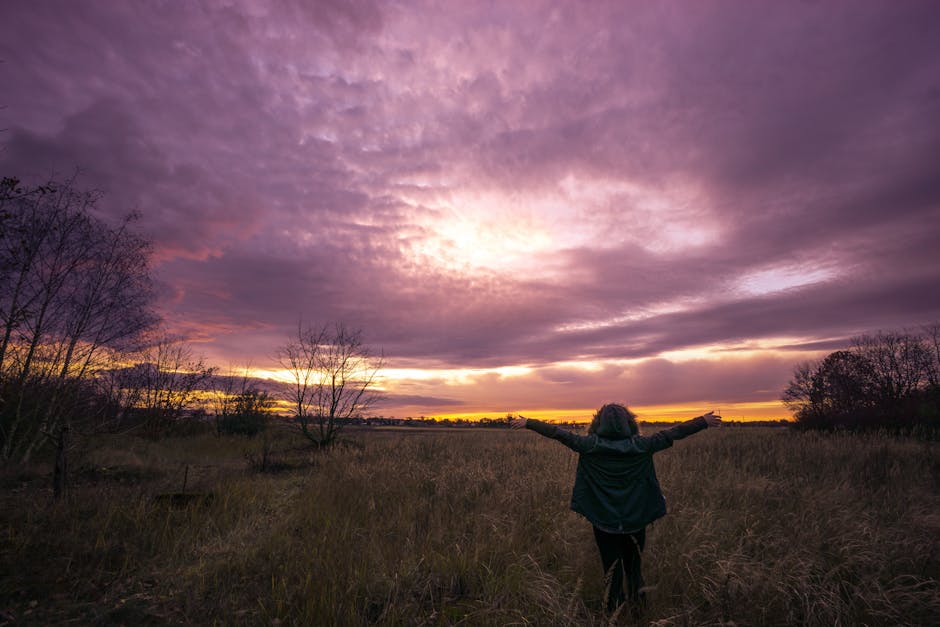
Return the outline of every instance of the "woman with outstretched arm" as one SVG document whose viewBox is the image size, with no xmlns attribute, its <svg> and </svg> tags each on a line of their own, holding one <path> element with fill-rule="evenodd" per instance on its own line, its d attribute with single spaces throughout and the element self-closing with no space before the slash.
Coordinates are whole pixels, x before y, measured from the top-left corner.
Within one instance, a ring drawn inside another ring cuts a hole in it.
<svg viewBox="0 0 940 627">
<path fill-rule="evenodd" d="M 626 578 L 627 594 L 634 613 L 638 613 L 643 603 L 641 567 L 641 554 L 645 545 L 645 526 L 666 514 L 666 504 L 655 473 L 653 454 L 671 446 L 675 440 L 682 439 L 706 428 L 720 426 L 722 419 L 711 412 L 649 436 L 640 435 L 634 414 L 621 404 L 605 404 L 595 415 L 585 437 L 553 425 L 519 416 L 509 421 L 513 429 L 528 428 L 543 436 L 557 440 L 579 454 L 579 458 L 571 501 L 571 509 L 585 517 L 592 525 L 605 573 L 607 611 L 612 612 L 625 602 L 623 583 Z"/>
</svg>

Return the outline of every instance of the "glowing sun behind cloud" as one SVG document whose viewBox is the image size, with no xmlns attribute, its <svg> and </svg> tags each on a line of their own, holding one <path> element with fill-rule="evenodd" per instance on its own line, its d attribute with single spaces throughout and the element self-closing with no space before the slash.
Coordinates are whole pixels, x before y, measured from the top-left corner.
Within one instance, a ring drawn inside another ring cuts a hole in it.
<svg viewBox="0 0 940 627">
<path fill-rule="evenodd" d="M 403 193 L 402 201 L 424 209 L 418 222 L 422 235 L 413 246 L 413 254 L 433 267 L 449 273 L 468 274 L 479 272 L 506 275 L 523 272 L 531 278 L 557 278 L 567 273 L 555 253 L 568 249 L 619 247 L 628 242 L 657 255 L 671 255 L 714 243 L 721 237 L 721 228 L 711 217 L 703 197 L 694 187 L 676 182 L 667 189 L 647 186 L 624 180 L 599 179 L 569 174 L 555 184 L 540 189 L 520 191 L 494 190 L 425 185 L 412 187 L 411 192 L 419 188 L 420 199 L 414 193 Z"/>
<path fill-rule="evenodd" d="M 492 194 L 453 194 L 453 198 L 436 206 L 431 218 L 422 224 L 428 236 L 417 245 L 417 253 L 441 270 L 462 274 L 482 271 L 500 274 L 521 271 L 533 272 L 537 270 L 555 245 L 555 239 L 543 221 L 526 211 L 515 211 L 512 199 Z"/>
</svg>

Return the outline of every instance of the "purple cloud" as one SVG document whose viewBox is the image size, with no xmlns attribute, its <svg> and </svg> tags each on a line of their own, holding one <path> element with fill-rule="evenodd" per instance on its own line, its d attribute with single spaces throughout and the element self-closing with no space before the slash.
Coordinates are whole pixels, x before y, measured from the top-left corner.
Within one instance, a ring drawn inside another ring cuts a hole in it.
<svg viewBox="0 0 940 627">
<path fill-rule="evenodd" d="M 0 37 L 2 171 L 29 180 L 80 169 L 82 183 L 106 191 L 100 210 L 108 217 L 136 210 L 155 245 L 155 273 L 166 289 L 161 309 L 169 325 L 193 339 L 213 360 L 271 365 L 274 352 L 300 318 L 358 325 L 396 369 L 478 369 L 469 378 L 401 378 L 390 392 L 405 407 L 485 406 L 523 405 L 526 397 L 557 407 L 589 407 L 624 390 L 644 404 L 775 399 L 794 359 L 834 349 L 856 333 L 940 320 L 940 262 L 935 243 L 940 235 L 940 11 L 933 2 L 884 2 L 860 5 L 719 3 L 459 4 L 336 2 L 182 4 L 169 13 L 151 5 L 7 2 Z M 531 367 L 525 376 L 500 377 L 493 368 Z"/>
</svg>

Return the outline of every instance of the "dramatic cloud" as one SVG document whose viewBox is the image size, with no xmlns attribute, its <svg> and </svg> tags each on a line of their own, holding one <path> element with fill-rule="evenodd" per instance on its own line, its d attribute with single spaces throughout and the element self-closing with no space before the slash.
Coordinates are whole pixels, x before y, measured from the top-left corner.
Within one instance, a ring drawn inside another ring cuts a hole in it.
<svg viewBox="0 0 940 627">
<path fill-rule="evenodd" d="M 722 404 L 773 403 L 796 362 L 844 345 L 853 334 L 940 320 L 940 10 L 934 2 L 800 3 L 707 2 L 507 3 L 214 1 L 195 4 L 20 1 L 5 2 L 0 34 L 2 174 L 33 180 L 79 170 L 81 183 L 107 192 L 101 210 L 114 217 L 135 209 L 155 246 L 155 271 L 167 294 L 161 306 L 168 326 L 190 338 L 213 361 L 274 369 L 273 353 L 299 320 L 342 320 L 361 329 L 387 359 L 388 412 L 424 414 L 535 409 L 582 410 L 614 398 L 643 406 Z"/>
</svg>

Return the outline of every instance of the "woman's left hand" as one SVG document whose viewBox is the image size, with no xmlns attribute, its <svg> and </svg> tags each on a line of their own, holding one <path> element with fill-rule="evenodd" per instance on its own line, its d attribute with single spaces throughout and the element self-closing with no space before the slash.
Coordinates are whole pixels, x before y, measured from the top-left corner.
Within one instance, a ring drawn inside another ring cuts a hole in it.
<svg viewBox="0 0 940 627">
<path fill-rule="evenodd" d="M 722 417 L 714 414 L 714 411 L 710 411 L 702 416 L 705 420 L 709 428 L 710 427 L 720 427 L 722 423 Z"/>
</svg>

